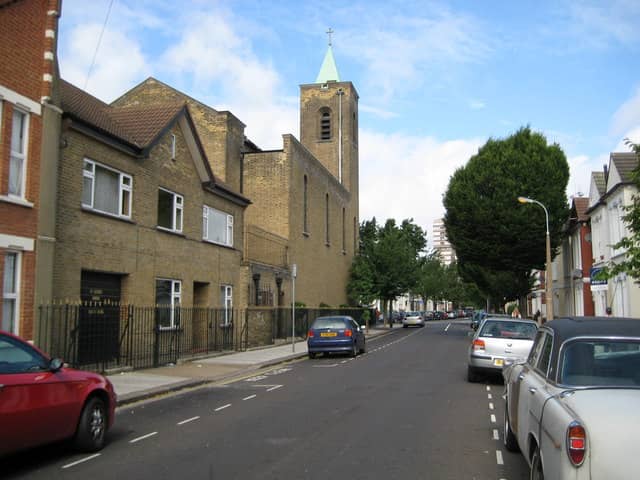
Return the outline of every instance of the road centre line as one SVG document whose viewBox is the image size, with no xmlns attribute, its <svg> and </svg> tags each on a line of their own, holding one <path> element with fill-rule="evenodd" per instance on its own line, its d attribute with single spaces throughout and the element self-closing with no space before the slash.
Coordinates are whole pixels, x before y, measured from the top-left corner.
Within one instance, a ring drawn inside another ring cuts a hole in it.
<svg viewBox="0 0 640 480">
<path fill-rule="evenodd" d="M 153 436 L 157 434 L 158 432 L 156 431 L 131 440 L 128 442 L 132 444 L 137 442 L 148 438 Z"/>
<path fill-rule="evenodd" d="M 499 433 L 497 429 L 493 429 L 493 439 L 495 440 L 499 440 Z"/>
<path fill-rule="evenodd" d="M 250 395 L 242 399 L 244 401 L 246 401 L 257 397 L 257 395 L 255 394 L 251 395 Z"/>
<path fill-rule="evenodd" d="M 72 467 L 90 460 L 100 456 L 102 454 L 98 453 L 97 453 L 92 455 L 76 461 L 68 464 L 61 467 L 62 469 L 66 469 Z"/>
<path fill-rule="evenodd" d="M 268 392 L 269 392 L 273 391 L 282 387 L 284 385 L 276 385 L 266 390 Z"/>
<path fill-rule="evenodd" d="M 496 416 L 493 414 L 491 414 L 490 419 L 491 419 L 491 423 L 496 423 Z"/>
<path fill-rule="evenodd" d="M 227 408 L 231 406 L 232 404 L 228 403 L 230 404 L 226 404 L 215 409 L 214 408 L 214 412 L 217 412 Z"/>
<path fill-rule="evenodd" d="M 488 385 L 487 384 L 486 389 L 487 391 L 491 391 L 491 387 Z"/>
<path fill-rule="evenodd" d="M 491 401 L 489 404 L 489 408 L 490 410 L 494 410 L 494 405 Z"/>
<path fill-rule="evenodd" d="M 492 394 L 489 393 L 488 395 L 488 399 L 491 400 L 492 398 Z"/>
<path fill-rule="evenodd" d="M 500 465 L 504 465 L 503 456 L 501 451 L 499 450 L 496 451 L 496 456 L 497 464 Z"/>
<path fill-rule="evenodd" d="M 183 425 L 199 419 L 200 419 L 200 416 L 197 416 L 190 418 L 177 423 L 178 426 Z"/>
<path fill-rule="evenodd" d="M 446 332 L 447 332 L 451 325 L 451 324 L 450 322 L 444 330 Z"/>
</svg>

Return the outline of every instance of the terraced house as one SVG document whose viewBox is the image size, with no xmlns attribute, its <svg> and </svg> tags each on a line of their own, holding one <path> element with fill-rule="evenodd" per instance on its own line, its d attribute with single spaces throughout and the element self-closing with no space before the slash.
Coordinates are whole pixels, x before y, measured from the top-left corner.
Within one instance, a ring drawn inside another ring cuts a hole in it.
<svg viewBox="0 0 640 480">
<path fill-rule="evenodd" d="M 52 160 L 57 150 L 57 134 L 48 128 L 46 119 L 57 114 L 57 109 L 51 102 L 56 63 L 55 59 L 60 1 L 56 0 L 40 1 L 27 0 L 15 1 L 0 0 L 0 111 L 0 289 L 2 304 L 0 311 L 0 329 L 18 334 L 32 340 L 34 333 L 34 298 L 36 294 L 37 269 L 40 253 L 51 249 L 50 238 L 38 223 L 42 220 L 40 206 L 50 199 L 41 193 L 42 185 L 41 178 L 47 178 Z"/>
</svg>

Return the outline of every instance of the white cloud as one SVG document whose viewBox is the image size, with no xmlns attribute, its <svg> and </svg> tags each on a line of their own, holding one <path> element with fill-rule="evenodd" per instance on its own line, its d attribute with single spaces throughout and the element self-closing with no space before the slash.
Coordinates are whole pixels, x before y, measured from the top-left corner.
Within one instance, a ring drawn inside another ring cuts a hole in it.
<svg viewBox="0 0 640 480">
<path fill-rule="evenodd" d="M 60 50 L 64 52 L 62 60 L 61 74 L 63 78 L 103 100 L 109 102 L 121 95 L 134 84 L 150 74 L 151 70 L 136 40 L 117 30 L 106 29 L 95 58 L 95 63 L 89 77 L 89 70 L 96 48 L 102 26 L 97 24 L 89 24 L 76 26 L 66 38 L 66 42 Z"/>
<path fill-rule="evenodd" d="M 442 198 L 448 186 L 450 178 L 457 168 L 463 166 L 486 140 L 468 139 L 442 142 L 430 137 L 415 137 L 398 134 L 387 135 L 377 132 L 360 130 L 360 221 L 374 218 L 383 222 L 391 217 L 399 221 L 408 218 L 413 218 L 415 223 L 427 231 L 430 242 L 433 220 L 442 217 L 444 213 Z"/>
<path fill-rule="evenodd" d="M 484 102 L 480 100 L 470 100 L 469 102 L 469 106 L 470 108 L 475 110 L 484 109 L 486 106 Z"/>
<path fill-rule="evenodd" d="M 637 27 L 640 16 L 640 4 L 635 0 L 610 0 L 604 3 L 597 1 L 587 0 L 577 1 L 573 0 L 567 3 L 569 20 L 568 31 L 580 39 L 579 44 L 599 48 L 606 48 L 612 43 L 628 45 L 638 42 L 640 38 L 640 32 Z"/>
<path fill-rule="evenodd" d="M 613 135 L 620 136 L 640 127 L 640 87 L 638 87 L 634 95 L 619 107 L 613 116 L 610 130 Z"/>
</svg>

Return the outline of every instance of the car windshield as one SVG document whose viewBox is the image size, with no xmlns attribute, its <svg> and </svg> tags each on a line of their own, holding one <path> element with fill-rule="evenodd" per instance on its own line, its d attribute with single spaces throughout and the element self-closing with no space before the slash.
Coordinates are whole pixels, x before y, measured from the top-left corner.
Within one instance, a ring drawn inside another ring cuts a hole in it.
<svg viewBox="0 0 640 480">
<path fill-rule="evenodd" d="M 584 340 L 574 341 L 566 345 L 563 349 L 561 365 L 561 384 L 575 386 L 640 386 L 640 340 L 604 340 Z"/>
<path fill-rule="evenodd" d="M 312 329 L 345 329 L 345 322 L 342 318 L 338 317 L 328 317 L 326 318 L 320 318 L 316 319 L 312 326 Z"/>
<path fill-rule="evenodd" d="M 498 321 L 486 320 L 483 325 L 480 333 L 480 337 L 508 338 L 513 339 L 534 339 L 537 330 L 537 326 L 532 323 L 509 321 Z"/>
</svg>

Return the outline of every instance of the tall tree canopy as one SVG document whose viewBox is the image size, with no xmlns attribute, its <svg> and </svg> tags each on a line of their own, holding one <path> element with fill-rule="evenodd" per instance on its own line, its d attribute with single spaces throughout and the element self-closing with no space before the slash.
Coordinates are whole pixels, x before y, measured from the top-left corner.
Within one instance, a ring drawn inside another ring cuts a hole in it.
<svg viewBox="0 0 640 480">
<path fill-rule="evenodd" d="M 364 221 L 360 227 L 360 250 L 352 265 L 348 291 L 351 299 L 365 303 L 370 303 L 372 299 L 379 298 L 386 304 L 397 297 L 411 290 L 417 282 L 419 275 L 419 256 L 426 246 L 425 232 L 418 226 L 414 224 L 412 219 L 404 220 L 399 227 L 393 219 L 388 219 L 383 226 L 379 226 L 374 217 L 372 221 Z"/>
<path fill-rule="evenodd" d="M 525 127 L 505 139 L 498 140 L 490 139 L 466 165 L 454 172 L 444 197 L 445 214 L 444 221 L 448 238 L 455 249 L 465 279 L 474 281 L 485 294 L 491 293 L 492 275 L 503 279 L 493 286 L 511 285 L 509 294 L 525 295 L 531 286 L 531 270 L 545 268 L 546 238 L 545 212 L 536 204 L 518 204 L 518 196 L 533 198 L 545 205 L 549 213 L 549 226 L 553 253 L 561 242 L 562 228 L 569 214 L 565 190 L 569 177 L 569 167 L 564 153 L 557 144 L 548 145 L 545 137 Z M 472 273 L 482 273 L 482 278 L 472 278 Z M 511 280 L 504 282 L 505 271 Z"/>
</svg>

